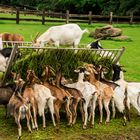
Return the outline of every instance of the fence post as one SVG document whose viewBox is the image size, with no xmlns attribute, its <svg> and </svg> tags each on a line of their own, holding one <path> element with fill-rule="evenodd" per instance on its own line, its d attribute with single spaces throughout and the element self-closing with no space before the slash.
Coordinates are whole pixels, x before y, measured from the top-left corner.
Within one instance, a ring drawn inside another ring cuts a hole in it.
<svg viewBox="0 0 140 140">
<path fill-rule="evenodd" d="M 109 23 L 112 24 L 113 18 L 113 12 L 110 12 L 110 18 Z"/>
<path fill-rule="evenodd" d="M 92 11 L 89 11 L 89 20 L 88 24 L 92 24 Z"/>
<path fill-rule="evenodd" d="M 70 23 L 69 22 L 69 10 L 67 10 L 66 13 L 66 24 Z"/>
<path fill-rule="evenodd" d="M 19 24 L 19 8 L 17 8 L 16 11 L 16 24 Z"/>
<path fill-rule="evenodd" d="M 26 16 L 26 7 L 24 7 L 24 16 Z"/>
<path fill-rule="evenodd" d="M 45 23 L 45 10 L 43 10 L 42 13 L 42 25 L 46 24 Z"/>
<path fill-rule="evenodd" d="M 130 15 L 130 25 L 134 24 L 133 23 L 133 11 Z"/>
</svg>

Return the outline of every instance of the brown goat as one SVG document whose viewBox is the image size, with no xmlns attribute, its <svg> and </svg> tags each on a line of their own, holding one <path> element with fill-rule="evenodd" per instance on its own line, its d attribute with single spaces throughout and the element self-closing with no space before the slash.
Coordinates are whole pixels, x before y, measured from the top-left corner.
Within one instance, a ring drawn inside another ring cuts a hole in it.
<svg viewBox="0 0 140 140">
<path fill-rule="evenodd" d="M 99 95 L 98 100 L 100 115 L 100 121 L 98 122 L 102 123 L 103 111 L 102 112 L 103 104 L 107 113 L 106 123 L 108 123 L 110 120 L 110 115 L 109 104 L 113 96 L 114 92 L 112 88 L 113 87 L 111 87 L 106 84 L 104 84 L 96 79 L 95 76 L 95 75 L 97 72 L 94 68 L 92 64 L 88 64 L 86 65 L 85 66 L 86 70 L 91 74 L 87 77 L 89 81 L 89 82 L 96 86 L 97 89 L 100 93 L 100 97 Z"/>
<path fill-rule="evenodd" d="M 62 77 L 62 73 L 60 72 L 59 71 L 56 75 L 56 85 L 62 88 L 67 92 L 68 92 L 72 95 L 73 99 L 71 104 L 72 116 L 72 124 L 75 124 L 77 116 L 77 108 L 79 101 L 80 103 L 80 109 L 82 113 L 82 105 L 81 107 L 83 100 L 84 102 L 82 93 L 78 90 L 74 88 L 70 88 L 63 85 L 61 83 L 62 78 L 65 78 L 63 77 Z"/>
<path fill-rule="evenodd" d="M 35 74 L 36 73 L 32 70 L 28 70 L 27 73 L 28 73 L 27 76 L 27 80 L 29 83 L 29 84 L 33 90 L 34 92 L 35 97 L 34 95 L 34 97 L 37 102 L 37 107 L 39 116 L 42 116 L 43 125 L 44 129 L 46 126 L 45 111 L 45 109 L 49 108 L 51 115 L 54 127 L 55 126 L 56 126 L 54 115 L 55 111 L 54 113 L 54 104 L 55 98 L 56 97 L 52 96 L 50 89 L 41 84 L 42 83 Z"/>
<path fill-rule="evenodd" d="M 64 103 L 64 105 L 65 109 L 68 120 L 68 125 L 71 125 L 72 123 L 72 114 L 69 107 L 70 107 L 70 105 L 71 95 L 63 90 L 62 88 L 56 86 L 49 83 L 48 80 L 48 76 L 50 73 L 50 69 L 49 67 L 45 67 L 45 69 L 42 75 L 44 78 L 45 76 L 44 83 L 43 85 L 50 89 L 52 94 L 56 99 L 55 103 L 54 101 L 54 106 L 56 118 L 57 123 L 61 122 L 60 121 L 60 113 L 59 115 L 60 109 Z"/>
<path fill-rule="evenodd" d="M 31 109 L 33 113 L 33 118 L 31 114 L 32 127 L 33 129 L 37 129 L 38 131 L 37 117 L 37 102 L 35 96 L 36 96 L 31 84 L 32 83 L 28 83 L 28 86 L 27 84 L 23 92 L 23 96 L 28 103 L 29 101 L 31 105 Z M 28 74 L 28 70 L 27 73 L 27 82 L 29 79 Z"/>
<path fill-rule="evenodd" d="M 23 80 L 19 79 L 16 84 L 17 84 L 16 87 L 16 89 L 14 93 L 10 99 L 7 107 L 8 109 L 8 113 L 13 116 L 14 116 L 16 124 L 18 125 L 18 137 L 20 140 L 22 128 L 21 125 L 20 120 L 25 118 L 26 116 L 27 122 L 27 126 L 29 131 L 31 132 L 30 121 L 31 116 L 30 107 L 30 103 L 29 105 L 27 101 L 26 103 L 26 101 L 20 94 L 21 89 L 24 83 Z"/>
<path fill-rule="evenodd" d="M 2 33 L 0 34 L 2 37 L 2 41 L 14 41 L 18 43 L 19 42 L 20 43 L 24 41 L 24 37 L 19 34 L 6 33 Z M 12 46 L 12 43 L 9 42 L 8 45 Z M 6 43 L 3 44 L 6 45 Z"/>
</svg>

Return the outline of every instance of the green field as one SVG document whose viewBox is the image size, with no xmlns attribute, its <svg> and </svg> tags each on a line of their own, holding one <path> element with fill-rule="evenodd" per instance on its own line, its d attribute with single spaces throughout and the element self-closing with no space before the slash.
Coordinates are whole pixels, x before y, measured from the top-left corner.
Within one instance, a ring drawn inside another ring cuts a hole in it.
<svg viewBox="0 0 140 140">
<path fill-rule="evenodd" d="M 99 117 L 96 114 L 95 128 L 89 128 L 89 126 L 87 130 L 82 130 L 82 124 L 80 114 L 79 116 L 76 125 L 70 128 L 66 126 L 66 121 L 65 116 L 62 112 L 61 117 L 61 123 L 59 128 L 53 128 L 51 120 L 47 121 L 47 126 L 44 130 L 41 125 L 42 123 L 41 119 L 39 119 L 39 131 L 34 131 L 32 134 L 28 133 L 26 126 L 25 121 L 23 121 L 23 135 L 22 139 L 25 140 L 72 140 L 70 139 L 77 140 L 140 140 L 140 118 L 137 117 L 137 113 L 133 110 L 131 110 L 131 115 L 132 119 L 126 127 L 122 126 L 122 120 L 120 116 L 113 120 L 111 120 L 110 124 L 104 125 L 106 124 L 99 125 L 98 122 Z M 128 71 L 125 74 L 125 79 L 129 81 L 140 81 L 140 51 L 139 47 L 140 41 L 140 25 L 117 24 L 114 24 L 114 27 L 120 27 L 123 31 L 123 35 L 129 36 L 133 41 L 124 41 L 102 40 L 101 42 L 102 46 L 109 49 L 114 48 L 120 48 L 125 47 L 126 49 L 122 57 L 121 58 L 120 63 L 126 67 L 124 68 Z M 45 31 L 50 27 L 55 25 L 59 25 L 63 23 L 47 23 L 43 25 L 39 22 L 22 22 L 18 25 L 15 24 L 15 21 L 0 21 L 0 33 L 5 32 L 18 33 L 23 35 L 26 41 L 31 41 L 31 36 L 35 36 L 37 32 L 43 33 Z M 13 118 L 5 119 L 4 116 L 4 108 L 0 107 L 0 140 L 15 140 L 17 137 L 17 127 L 15 123 Z M 96 29 L 94 28 L 100 27 L 107 24 L 93 24 L 91 25 L 78 23 L 82 29 L 87 28 L 90 32 Z M 95 40 L 89 37 L 89 33 L 86 33 L 81 40 L 80 44 L 87 44 Z"/>
<path fill-rule="evenodd" d="M 123 35 L 126 35 L 130 37 L 132 41 L 120 41 L 106 40 L 102 40 L 101 43 L 104 49 L 105 48 L 112 49 L 125 47 L 126 49 L 120 61 L 122 65 L 124 65 L 127 72 L 125 74 L 125 79 L 128 81 L 140 81 L 140 62 L 139 64 L 140 59 L 139 54 L 140 54 L 139 45 L 140 25 L 136 25 L 120 24 L 115 24 L 112 26 L 121 28 L 123 31 Z M 41 23 L 39 22 L 26 22 L 22 21 L 19 25 L 15 24 L 15 21 L 0 21 L 0 32 L 5 32 L 18 33 L 24 36 L 25 40 L 26 41 L 30 41 L 35 37 L 38 32 L 41 33 L 42 33 L 52 26 L 63 24 L 64 23 L 46 23 L 45 25 L 41 25 Z M 82 24 L 78 23 L 82 29 L 83 29 L 87 28 L 89 31 L 93 31 L 96 29 L 94 28 L 100 27 L 107 24 L 94 24 L 90 25 L 86 24 Z M 93 41 L 94 41 L 94 39 L 90 37 L 88 33 L 85 33 L 82 38 L 80 44 L 87 44 Z"/>
</svg>

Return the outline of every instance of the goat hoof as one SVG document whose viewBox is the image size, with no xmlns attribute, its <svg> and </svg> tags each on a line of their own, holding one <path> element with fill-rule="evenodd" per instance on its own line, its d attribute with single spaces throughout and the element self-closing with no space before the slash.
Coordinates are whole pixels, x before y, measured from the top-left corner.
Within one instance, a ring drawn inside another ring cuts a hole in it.
<svg viewBox="0 0 140 140">
<path fill-rule="evenodd" d="M 34 130 L 37 128 L 35 126 L 31 128 Z"/>
<path fill-rule="evenodd" d="M 72 123 L 68 123 L 67 126 L 70 127 L 72 126 Z"/>
<path fill-rule="evenodd" d="M 99 122 L 99 124 L 102 124 L 102 122 Z"/>
<path fill-rule="evenodd" d="M 92 124 L 91 123 L 90 128 L 94 128 L 94 125 Z"/>
<path fill-rule="evenodd" d="M 105 124 L 109 124 L 111 122 L 107 121 L 106 120 Z"/>
<path fill-rule="evenodd" d="M 21 136 L 18 136 L 18 140 L 22 139 L 21 138 Z"/>
<path fill-rule="evenodd" d="M 86 129 L 87 128 L 86 125 L 83 125 L 83 129 Z"/>
<path fill-rule="evenodd" d="M 126 126 L 128 124 L 125 122 L 124 121 L 123 126 Z"/>
</svg>

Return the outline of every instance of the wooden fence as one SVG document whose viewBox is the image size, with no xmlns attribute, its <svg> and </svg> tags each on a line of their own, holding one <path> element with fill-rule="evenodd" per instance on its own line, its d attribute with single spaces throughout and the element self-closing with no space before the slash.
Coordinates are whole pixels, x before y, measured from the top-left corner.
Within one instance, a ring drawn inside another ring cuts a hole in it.
<svg viewBox="0 0 140 140">
<path fill-rule="evenodd" d="M 22 11 L 18 9 L 10 11 L 7 12 L 13 15 L 14 13 L 15 17 L 14 18 L 2 17 L 0 17 L 0 20 L 15 20 L 16 22 L 16 24 L 18 24 L 22 21 L 31 21 L 40 22 L 44 25 L 47 22 L 62 22 L 69 23 L 71 22 L 76 23 L 74 22 L 86 23 L 90 24 L 98 22 L 103 23 L 107 23 L 111 24 L 116 23 L 126 23 L 133 24 L 140 23 L 140 16 L 134 16 L 132 12 L 130 15 L 131 16 L 119 16 L 113 15 L 113 12 L 109 12 L 111 13 L 107 16 L 103 15 L 93 15 L 91 11 L 90 10 L 88 14 L 71 14 L 68 9 L 66 12 L 67 13 L 59 13 L 48 11 L 30 10 L 22 10 Z M 37 17 L 30 17 L 26 18 L 27 15 L 33 15 Z M 19 17 L 22 15 L 24 15 L 24 17 Z M 5 11 L 0 11 L 1 13 Z M 40 18 L 35 18 L 38 17 Z"/>
</svg>

